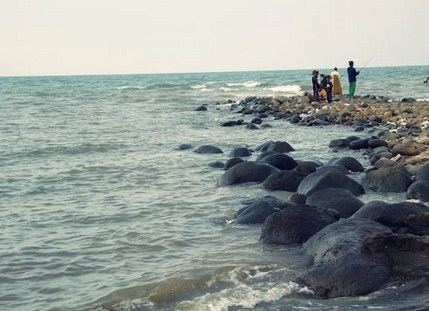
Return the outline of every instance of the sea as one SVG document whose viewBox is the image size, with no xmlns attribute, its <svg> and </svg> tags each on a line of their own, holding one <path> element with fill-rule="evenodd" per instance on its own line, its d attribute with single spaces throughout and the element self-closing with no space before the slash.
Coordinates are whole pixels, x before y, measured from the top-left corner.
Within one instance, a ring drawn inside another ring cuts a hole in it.
<svg viewBox="0 0 429 311">
<path fill-rule="evenodd" d="M 352 155 L 368 167 L 369 160 L 362 152 L 345 150 L 335 153 L 328 146 L 330 140 L 356 134 L 352 128 L 336 125 L 322 127 L 299 127 L 284 120 L 264 119 L 271 127 L 251 131 L 244 126 L 222 127 L 221 122 L 240 119 L 250 121 L 253 116 L 242 116 L 231 111 L 231 105 L 249 96 L 295 96 L 311 90 L 311 70 L 167 74 L 23 77 L 0 77 L 0 310 L 11 311 L 65 310 L 104 311 L 181 310 L 429 310 L 429 288 L 427 279 L 394 281 L 376 292 L 364 296 L 320 299 L 308 288 L 297 283 L 296 278 L 310 263 L 298 246 L 271 247 L 259 244 L 261 226 L 240 226 L 231 222 L 244 200 L 271 195 L 287 200 L 291 193 L 279 191 L 269 192 L 257 184 L 220 187 L 217 182 L 224 170 L 208 165 L 216 161 L 225 162 L 235 147 L 253 148 L 268 141 L 287 141 L 297 150 L 289 154 L 296 159 L 326 162 L 334 157 Z M 395 100 L 409 97 L 423 101 L 429 101 L 429 86 L 421 82 L 429 75 L 428 66 L 362 68 L 357 83 L 357 95 L 383 95 Z M 378 199 L 395 202 L 405 200 L 405 195 L 368 193 L 360 198 L 365 202 Z M 192 151 L 202 145 L 213 145 L 222 149 L 224 154 L 198 154 Z M 348 81 L 342 77 L 343 88 L 347 94 Z M 208 111 L 195 111 L 200 105 L 205 105 Z M 191 145 L 190 150 L 178 148 L 183 144 Z M 321 68 L 320 73 L 329 74 L 331 70 Z M 257 152 L 245 160 L 255 160 Z"/>
</svg>

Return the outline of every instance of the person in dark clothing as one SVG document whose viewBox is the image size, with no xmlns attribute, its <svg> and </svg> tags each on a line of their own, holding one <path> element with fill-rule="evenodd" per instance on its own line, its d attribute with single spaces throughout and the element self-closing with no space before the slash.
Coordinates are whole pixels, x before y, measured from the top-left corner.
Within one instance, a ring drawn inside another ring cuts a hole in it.
<svg viewBox="0 0 429 311">
<path fill-rule="evenodd" d="M 427 83 L 428 83 L 429 79 L 429 76 L 422 82 Z"/>
<path fill-rule="evenodd" d="M 319 72 L 317 70 L 313 70 L 312 74 L 312 78 L 313 96 L 313 101 L 318 102 L 319 100 L 319 92 L 320 86 L 318 80 L 318 76 Z"/>
<path fill-rule="evenodd" d="M 355 93 L 356 85 L 356 76 L 359 75 L 360 72 L 355 70 L 354 66 L 354 62 L 353 61 L 349 61 L 349 66 L 347 69 L 349 84 L 349 98 L 352 99 L 353 99 Z"/>
<path fill-rule="evenodd" d="M 324 93 L 319 97 L 323 100 L 327 99 L 326 100 L 330 103 L 332 102 L 332 96 L 333 82 L 332 84 L 330 75 L 323 75 L 322 73 L 321 77 L 323 77 L 322 82 L 321 80 L 320 87 L 321 93 Z"/>
</svg>

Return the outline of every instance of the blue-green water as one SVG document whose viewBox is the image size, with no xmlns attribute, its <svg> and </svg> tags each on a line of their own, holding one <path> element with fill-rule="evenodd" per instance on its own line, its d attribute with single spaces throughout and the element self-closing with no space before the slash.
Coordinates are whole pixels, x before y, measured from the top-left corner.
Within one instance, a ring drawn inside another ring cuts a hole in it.
<svg viewBox="0 0 429 311">
<path fill-rule="evenodd" d="M 350 128 L 334 126 L 321 129 L 296 127 L 284 121 L 267 120 L 273 127 L 255 132 L 242 127 L 226 128 L 218 126 L 222 122 L 236 118 L 223 103 L 228 99 L 237 100 L 250 95 L 296 95 L 310 89 L 310 71 L 293 71 L 143 75 L 0 78 L 0 218 L 1 222 L 0 265 L 0 310 L 267 310 L 356 310 L 370 308 L 405 310 L 427 305 L 428 299 L 423 293 L 407 291 L 413 284 L 400 284 L 364 297 L 318 300 L 292 280 L 306 265 L 297 248 L 267 249 L 258 244 L 260 226 L 233 226 L 227 222 L 241 206 L 241 200 L 267 194 L 259 185 L 232 187 L 217 187 L 216 182 L 222 171 L 209 167 L 208 163 L 216 160 L 227 161 L 230 150 L 242 146 L 251 147 L 269 140 L 286 140 L 297 150 L 292 155 L 298 159 L 312 159 L 325 162 L 334 156 L 327 146 L 331 139 L 355 134 Z M 421 82 L 429 73 L 426 67 L 363 68 L 356 93 L 425 99 L 429 98 L 429 87 Z M 183 142 L 195 146 L 212 143 L 225 151 L 223 155 L 198 155 L 191 150 L 179 151 L 175 149 Z M 348 152 L 367 166 L 367 161 L 361 153 Z M 208 112 L 194 112 L 200 104 L 208 104 Z M 382 198 L 392 201 L 404 199 L 402 194 Z M 291 193 L 275 192 L 276 197 L 287 198 Z M 367 195 L 362 199 L 369 200 L 377 196 Z M 348 87 L 343 77 L 343 89 Z"/>
</svg>

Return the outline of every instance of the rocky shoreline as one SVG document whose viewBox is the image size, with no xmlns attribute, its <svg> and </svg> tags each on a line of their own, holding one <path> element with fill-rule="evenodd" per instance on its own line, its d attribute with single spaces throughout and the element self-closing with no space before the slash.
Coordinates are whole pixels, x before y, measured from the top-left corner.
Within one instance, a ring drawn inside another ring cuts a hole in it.
<svg viewBox="0 0 429 311">
<path fill-rule="evenodd" d="M 270 125 L 265 119 L 285 120 L 298 126 L 326 126 L 337 124 L 352 126 L 356 132 L 356 136 L 333 139 L 328 147 L 338 150 L 338 156 L 325 163 L 300 160 L 293 157 L 294 148 L 286 141 L 269 141 L 251 149 L 242 147 L 232 150 L 226 163 L 212 163 L 212 167 L 225 170 L 218 179 L 218 186 L 227 187 L 249 183 L 258 184 L 268 191 L 286 191 L 292 194 L 286 202 L 270 195 L 245 201 L 236 213 L 232 224 L 239 225 L 261 225 L 260 243 L 270 245 L 298 245 L 311 262 L 306 271 L 297 277 L 297 282 L 307 286 L 318 296 L 326 298 L 363 295 L 391 285 L 421 278 L 428 289 L 429 282 L 425 276 L 429 271 L 429 174 L 428 103 L 409 99 L 397 102 L 371 96 L 358 98 L 352 101 L 338 100 L 333 103 L 309 103 L 307 98 L 303 96 L 290 98 L 247 98 L 239 102 L 229 101 L 231 111 L 237 114 L 253 116 L 251 122 L 245 122 L 240 118 L 222 123 L 221 126 L 244 126 L 253 131 Z M 358 197 L 367 192 L 406 192 L 407 201 L 394 203 L 379 201 L 363 202 Z M 346 148 L 360 150 L 368 156 L 371 166 L 366 167 L 352 156 L 341 156 L 341 150 Z M 216 146 L 205 145 L 193 150 L 200 154 L 224 152 Z M 257 157 L 252 161 L 247 158 L 256 153 Z"/>
</svg>

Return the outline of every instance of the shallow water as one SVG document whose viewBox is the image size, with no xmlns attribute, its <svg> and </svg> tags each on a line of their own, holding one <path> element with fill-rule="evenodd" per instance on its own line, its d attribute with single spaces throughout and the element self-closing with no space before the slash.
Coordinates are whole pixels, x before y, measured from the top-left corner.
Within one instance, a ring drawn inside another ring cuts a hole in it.
<svg viewBox="0 0 429 311">
<path fill-rule="evenodd" d="M 284 121 L 264 120 L 273 127 L 253 132 L 241 127 L 226 128 L 218 126 L 221 122 L 246 117 L 232 114 L 223 102 L 257 94 L 295 95 L 306 89 L 307 71 L 283 72 L 67 77 L 0 78 L 0 217 L 1 221 L 0 266 L 0 306 L 2 310 L 330 310 L 361 310 L 369 308 L 391 310 L 418 310 L 427 305 L 426 284 L 392 284 L 388 288 L 364 297 L 321 300 L 314 298 L 309 290 L 294 283 L 295 276 L 306 267 L 308 260 L 296 247 L 270 248 L 258 244 L 260 226 L 236 226 L 229 223 L 243 200 L 268 194 L 260 185 L 218 187 L 216 182 L 223 171 L 209 167 L 208 163 L 216 160 L 227 161 L 230 150 L 240 146 L 254 147 L 269 140 L 287 141 L 297 150 L 290 154 L 296 159 L 326 162 L 334 156 L 353 155 L 368 167 L 366 156 L 354 151 L 332 152 L 328 147 L 329 140 L 356 134 L 350 128 L 338 126 L 320 128 L 298 127 Z M 188 150 L 176 150 L 184 142 L 195 147 L 205 144 L 217 145 L 225 152 L 220 155 L 201 155 Z M 400 92 L 403 97 L 429 98 L 429 92 L 419 84 L 408 95 L 409 88 Z M 418 72 L 413 77 L 417 80 L 425 67 L 399 68 L 399 72 Z M 404 194 L 388 194 L 381 197 L 391 202 L 404 200 Z M 383 69 L 367 68 L 381 77 L 391 74 L 392 68 Z M 378 80 L 362 79 L 361 91 L 376 85 Z M 208 112 L 194 112 L 195 107 L 208 104 Z M 361 197 L 365 201 L 381 198 L 373 193 Z M 286 199 L 291 193 L 274 191 L 275 196 Z"/>
</svg>

